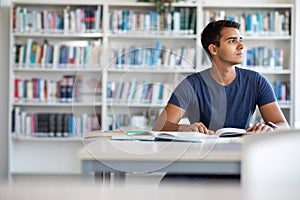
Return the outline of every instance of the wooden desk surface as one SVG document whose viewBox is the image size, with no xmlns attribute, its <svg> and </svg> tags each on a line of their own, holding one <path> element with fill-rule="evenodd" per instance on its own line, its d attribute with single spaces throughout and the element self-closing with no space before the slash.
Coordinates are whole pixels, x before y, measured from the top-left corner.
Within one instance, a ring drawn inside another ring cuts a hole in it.
<svg viewBox="0 0 300 200">
<path fill-rule="evenodd" d="M 117 179 L 123 181 L 124 173 L 128 172 L 135 173 L 164 172 L 179 174 L 230 174 L 235 175 L 240 174 L 240 168 L 242 149 L 242 142 L 227 142 L 221 141 L 217 138 L 213 139 L 207 139 L 202 143 L 174 142 L 133 141 L 118 141 L 106 139 L 99 139 L 88 142 L 79 152 L 79 157 L 81 161 L 83 179 L 89 180 L 93 178 L 93 174 L 98 174 L 104 172 L 111 172 L 119 174 Z"/>
<path fill-rule="evenodd" d="M 114 161 L 121 160 L 127 160 L 156 161 L 171 161 L 176 159 L 178 161 L 198 161 L 203 159 L 209 161 L 240 161 L 241 157 L 241 150 L 242 146 L 241 142 L 235 141 L 228 142 L 220 141 L 222 139 L 208 139 L 201 143 L 173 142 L 162 142 L 140 141 L 113 141 L 108 139 L 98 139 L 90 141 L 79 151 L 79 156 L 80 160 L 110 160 Z"/>
</svg>

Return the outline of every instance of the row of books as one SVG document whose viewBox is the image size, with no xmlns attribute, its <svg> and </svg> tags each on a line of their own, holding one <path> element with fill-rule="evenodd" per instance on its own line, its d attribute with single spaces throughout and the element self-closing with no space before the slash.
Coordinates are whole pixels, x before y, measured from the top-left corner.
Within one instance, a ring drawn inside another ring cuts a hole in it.
<svg viewBox="0 0 300 200">
<path fill-rule="evenodd" d="M 124 32 L 133 31 L 145 32 L 162 30 L 167 31 L 171 31 L 176 33 L 191 34 L 196 34 L 196 8 L 192 8 L 186 7 L 178 8 L 172 13 L 166 5 L 164 12 L 158 13 L 160 12 L 154 11 L 145 12 L 134 10 L 114 10 L 109 13 L 109 28 L 112 33 L 120 33 Z"/>
<path fill-rule="evenodd" d="M 73 89 L 75 78 L 74 76 L 64 76 L 63 78 L 57 81 L 53 80 L 35 77 L 30 79 L 26 79 L 14 78 L 14 97 L 15 101 L 38 102 L 72 102 L 73 96 Z"/>
<path fill-rule="evenodd" d="M 108 128 L 109 130 L 126 129 L 129 127 L 133 129 L 145 129 L 145 127 L 149 127 L 147 124 L 147 117 L 143 115 L 137 115 L 131 116 L 127 114 L 119 114 L 117 115 L 109 115 L 108 118 Z"/>
<path fill-rule="evenodd" d="M 137 47 L 133 45 L 133 46 L 116 49 L 112 49 L 111 52 L 110 58 L 114 65 L 120 68 L 133 65 L 152 66 L 162 65 L 165 66 L 173 66 L 171 67 L 179 66 L 183 69 L 194 69 L 195 65 L 196 53 L 195 48 L 188 47 L 184 47 L 173 49 L 168 49 L 164 46 L 161 45 L 160 41 L 156 41 L 155 45 L 152 47 L 147 47 L 143 46 Z"/>
<path fill-rule="evenodd" d="M 86 67 L 99 67 L 103 56 L 103 51 L 99 41 L 90 40 L 86 41 L 75 41 L 70 44 L 49 44 L 47 40 L 46 40 L 41 44 L 31 38 L 29 38 L 25 44 L 15 44 L 13 48 L 13 60 L 16 68 L 72 68 L 81 66 Z"/>
<path fill-rule="evenodd" d="M 85 133 L 101 129 L 100 120 L 101 119 L 99 114 L 89 114 L 85 113 L 80 115 L 74 115 L 70 113 L 29 113 L 23 110 L 19 107 L 15 107 L 13 111 L 12 118 L 12 133 L 13 133 L 19 136 L 36 137 L 82 137 Z"/>
<path fill-rule="evenodd" d="M 111 101 L 112 107 L 116 103 L 142 103 L 157 104 L 161 104 L 167 102 L 174 88 L 173 84 L 169 83 L 153 82 L 137 81 L 134 79 L 130 81 L 120 81 L 122 80 L 114 81 L 107 81 L 107 99 Z"/>
<path fill-rule="evenodd" d="M 284 54 L 284 50 L 279 48 L 273 48 L 273 49 L 263 46 L 259 46 L 248 49 L 247 48 L 246 61 L 246 66 L 259 66 L 277 68 L 282 68 L 283 66 Z"/>
<path fill-rule="evenodd" d="M 55 80 L 47 79 L 39 77 L 34 77 L 30 79 L 25 79 L 15 78 L 14 83 L 14 100 L 17 102 L 60 102 L 64 103 L 79 102 L 92 102 L 96 101 L 100 103 L 102 94 L 102 86 L 101 81 L 99 81 L 97 77 L 85 76 L 64 75 L 61 79 Z"/>
<path fill-rule="evenodd" d="M 27 7 L 15 6 L 13 9 L 13 28 L 15 32 L 30 33 L 77 33 L 96 32 L 100 32 L 102 25 L 102 6 L 91 6 L 89 7 L 85 6 L 81 8 L 71 8 L 70 6 L 66 6 L 63 10 L 59 11 L 55 10 L 31 8 Z"/>
<path fill-rule="evenodd" d="M 111 130 L 121 129 L 124 130 L 132 130 L 141 129 L 143 130 L 151 128 L 153 124 L 157 118 L 160 111 L 157 109 L 152 109 L 151 111 L 143 110 L 143 112 L 142 113 L 133 115 L 125 114 L 108 115 L 107 119 L 108 125 L 108 129 Z"/>
<path fill-rule="evenodd" d="M 239 22 L 241 25 L 240 29 L 242 33 L 253 35 L 290 35 L 291 31 L 291 16 L 289 10 L 279 10 L 265 11 L 261 10 L 254 12 L 245 12 L 238 15 L 227 14 L 224 10 L 219 11 L 207 10 L 205 13 L 205 24 L 206 24 L 213 20 L 226 19 L 233 20 Z"/>
<path fill-rule="evenodd" d="M 291 97 L 290 99 L 290 82 L 286 82 L 274 81 L 274 83 L 272 84 L 277 100 L 281 102 L 290 101 Z"/>
<path fill-rule="evenodd" d="M 107 119 L 108 125 L 108 130 L 112 130 L 121 129 L 124 127 L 128 127 L 132 124 L 131 121 L 131 117 L 127 114 L 118 114 L 116 115 L 108 115 Z"/>
</svg>

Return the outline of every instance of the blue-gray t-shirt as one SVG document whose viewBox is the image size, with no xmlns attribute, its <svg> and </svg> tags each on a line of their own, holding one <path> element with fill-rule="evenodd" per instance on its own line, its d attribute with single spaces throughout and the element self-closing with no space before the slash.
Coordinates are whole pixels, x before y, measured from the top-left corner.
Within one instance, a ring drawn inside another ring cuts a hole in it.
<svg viewBox="0 0 300 200">
<path fill-rule="evenodd" d="M 271 85 L 262 75 L 254 71 L 235 67 L 236 71 L 236 77 L 232 83 L 227 86 L 223 86 L 216 82 L 211 76 L 209 69 L 190 75 L 177 86 L 172 94 L 168 103 L 173 104 L 185 110 L 185 117 L 189 118 L 190 123 L 201 122 L 211 130 L 215 131 L 223 127 L 248 128 L 252 116 L 257 106 L 259 107 L 277 100 Z"/>
</svg>

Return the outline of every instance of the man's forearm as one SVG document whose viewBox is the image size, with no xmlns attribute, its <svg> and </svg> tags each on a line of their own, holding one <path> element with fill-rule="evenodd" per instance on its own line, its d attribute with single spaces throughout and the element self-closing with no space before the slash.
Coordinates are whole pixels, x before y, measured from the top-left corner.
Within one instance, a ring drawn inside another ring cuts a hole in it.
<svg viewBox="0 0 300 200">
<path fill-rule="evenodd" d="M 182 131 L 186 129 L 189 125 L 181 125 L 167 121 L 164 121 L 164 123 L 156 124 L 154 125 L 152 130 L 157 131 Z"/>
<path fill-rule="evenodd" d="M 286 122 L 278 122 L 280 123 L 276 123 L 277 128 L 280 129 L 290 129 L 290 127 L 288 123 Z"/>
</svg>

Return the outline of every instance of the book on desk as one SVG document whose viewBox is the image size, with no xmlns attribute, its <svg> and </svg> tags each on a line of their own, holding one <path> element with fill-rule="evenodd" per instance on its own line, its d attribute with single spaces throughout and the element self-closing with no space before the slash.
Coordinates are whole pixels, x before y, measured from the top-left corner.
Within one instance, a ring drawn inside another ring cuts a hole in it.
<svg viewBox="0 0 300 200">
<path fill-rule="evenodd" d="M 139 130 L 112 130 L 114 131 L 108 130 L 102 130 L 90 132 L 85 135 L 84 139 L 102 138 L 104 137 L 113 140 L 129 140 L 152 141 L 170 141 L 193 142 L 201 142 L 205 139 L 209 138 L 228 137 L 237 137 L 242 136 L 248 134 L 245 129 L 233 128 L 222 128 L 217 130 L 214 135 L 208 135 L 203 133 L 195 132 L 186 132 L 164 131 Z"/>
<path fill-rule="evenodd" d="M 142 132 L 130 134 L 130 132 L 127 132 L 127 134 L 119 135 L 115 135 L 111 137 L 111 140 L 130 140 L 151 141 L 169 141 L 188 142 L 203 142 L 205 139 L 210 138 L 216 138 L 219 136 L 215 135 L 207 135 L 203 133 L 195 132 L 182 132 L 162 131 L 145 131 L 143 132 Z"/>
<path fill-rule="evenodd" d="M 248 132 L 247 133 L 245 129 L 238 128 L 234 128 L 228 127 L 227 128 L 223 128 L 219 129 L 215 132 L 215 135 L 218 135 L 220 137 L 237 137 L 245 135 L 247 135 L 252 134 Z"/>
</svg>

